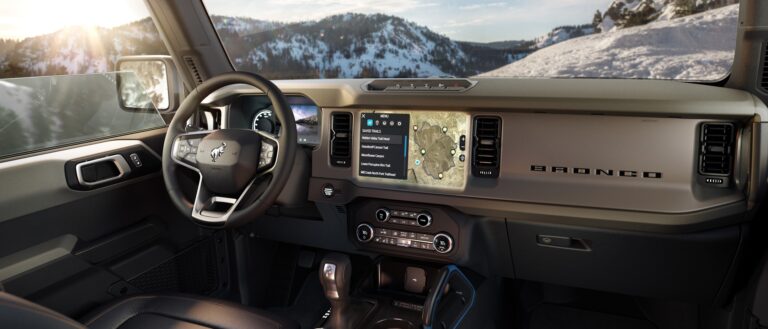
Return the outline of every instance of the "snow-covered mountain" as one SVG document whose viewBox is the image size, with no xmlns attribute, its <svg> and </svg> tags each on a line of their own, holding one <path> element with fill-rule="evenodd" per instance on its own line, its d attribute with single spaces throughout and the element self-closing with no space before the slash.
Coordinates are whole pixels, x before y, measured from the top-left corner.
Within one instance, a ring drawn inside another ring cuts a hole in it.
<svg viewBox="0 0 768 329">
<path fill-rule="evenodd" d="M 321 20 L 287 24 L 257 33 L 242 35 L 228 33 L 220 34 L 235 65 L 240 69 L 259 72 L 268 76 L 281 78 L 318 77 L 323 78 L 346 77 L 395 77 L 462 76 L 476 74 L 510 62 L 518 52 L 511 49 L 501 49 L 475 44 L 454 41 L 427 28 L 395 16 L 379 14 L 368 15 L 360 14 L 344 14 L 331 16 Z"/>
<path fill-rule="evenodd" d="M 425 27 L 395 16 L 383 15 L 346 14 L 327 17 L 321 20 L 287 24 L 242 17 L 212 16 L 212 20 L 232 60 L 239 69 L 255 71 L 274 79 L 289 78 L 466 76 L 481 73 L 502 66 L 527 55 L 532 49 L 512 45 L 507 47 L 454 41 Z M 64 29 L 50 34 L 27 38 L 21 41 L 4 40 L 0 45 L 0 77 L 9 77 L 88 73 L 112 71 L 119 55 L 161 54 L 167 53 L 149 18 L 112 29 L 75 27 Z"/>
<path fill-rule="evenodd" d="M 731 5 L 693 15 L 600 33 L 569 40 L 537 51 L 521 60 L 481 75 L 484 76 L 525 77 L 614 77 L 668 79 L 699 79 L 706 80 L 722 78 L 728 71 L 733 60 L 737 31 L 738 5 Z"/>
<path fill-rule="evenodd" d="M 151 20 L 149 18 L 111 29 L 96 27 L 74 27 L 66 28 L 50 34 L 27 38 L 23 40 L 14 42 L 6 40 L 5 53 L 0 59 L 0 77 L 13 77 L 68 74 L 78 74 L 113 71 L 117 58 L 122 55 L 157 54 L 168 54 Z"/>
<path fill-rule="evenodd" d="M 288 23 L 261 20 L 245 17 L 213 16 L 212 20 L 237 69 L 258 72 L 272 79 L 299 78 L 325 78 L 470 76 L 492 71 L 491 75 L 500 75 L 511 67 L 524 67 L 539 63 L 542 67 L 530 67 L 529 72 L 549 72 L 558 66 L 535 60 L 555 50 L 550 49 L 575 38 L 582 40 L 610 39 L 615 36 L 597 37 L 641 26 L 676 20 L 687 15 L 717 8 L 738 0 L 612 0 L 602 14 L 598 10 L 590 24 L 557 27 L 537 38 L 486 43 L 456 41 L 401 17 L 379 14 L 347 14 L 330 16 L 320 20 Z M 151 20 L 146 19 L 110 29 L 74 27 L 22 40 L 0 40 L 0 78 L 42 75 L 90 73 L 112 71 L 118 56 L 167 53 Z M 651 50 L 663 47 L 673 47 L 675 53 L 700 51 L 701 47 L 718 40 L 701 40 L 702 44 L 671 44 L 662 40 L 638 39 L 636 47 L 645 47 L 649 56 L 655 56 Z M 702 39 L 718 39 L 701 31 L 690 31 Z M 679 31 L 667 29 L 671 39 L 679 36 Z M 571 53 L 562 53 L 560 63 L 566 63 Z M 585 54 L 587 48 L 579 49 L 571 44 L 576 54 Z M 640 55 L 627 60 L 634 62 L 643 61 Z M 618 46 L 617 50 L 632 47 L 629 43 Z M 525 64 L 513 66 L 518 60 Z M 650 42 L 662 42 L 655 47 Z M 615 66 L 623 63 L 608 63 Z M 526 58 L 533 53 L 533 59 Z"/>
<path fill-rule="evenodd" d="M 595 33 L 595 28 L 590 24 L 583 24 L 585 25 L 571 26 L 562 26 L 554 28 L 552 31 L 535 39 L 534 41 L 536 49 L 540 49 L 574 38 Z"/>
<path fill-rule="evenodd" d="M 234 34 L 240 36 L 253 34 L 278 28 L 285 25 L 279 22 L 260 20 L 247 17 L 235 17 L 216 15 L 212 15 L 212 21 L 219 34 Z"/>
<path fill-rule="evenodd" d="M 729 5 L 738 3 L 738 0 L 613 0 L 603 14 L 598 11 L 593 20 L 593 24 L 599 32 L 607 32 L 618 29 L 646 24 L 657 21 L 663 21 L 695 14 Z"/>
</svg>

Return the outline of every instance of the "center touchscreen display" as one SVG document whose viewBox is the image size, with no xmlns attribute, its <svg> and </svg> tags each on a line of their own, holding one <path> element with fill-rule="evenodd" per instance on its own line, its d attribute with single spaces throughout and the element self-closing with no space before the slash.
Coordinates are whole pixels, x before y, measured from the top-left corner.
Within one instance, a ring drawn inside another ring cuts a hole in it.
<svg viewBox="0 0 768 329">
<path fill-rule="evenodd" d="M 361 117 L 359 175 L 364 176 L 397 179 L 407 179 L 410 114 L 363 113 Z"/>
<path fill-rule="evenodd" d="M 464 188 L 466 182 L 468 157 L 467 133 L 470 117 L 467 113 L 450 111 L 411 111 L 385 110 L 381 112 L 369 111 L 360 113 L 358 175 L 363 181 L 399 185 L 415 185 L 426 187 L 457 189 Z"/>
</svg>

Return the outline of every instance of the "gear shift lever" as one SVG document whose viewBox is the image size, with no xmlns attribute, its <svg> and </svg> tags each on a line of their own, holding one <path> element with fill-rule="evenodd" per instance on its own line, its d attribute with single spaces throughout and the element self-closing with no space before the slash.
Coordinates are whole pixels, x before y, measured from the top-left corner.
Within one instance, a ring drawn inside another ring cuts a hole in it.
<svg viewBox="0 0 768 329">
<path fill-rule="evenodd" d="M 351 261 L 347 255 L 335 253 L 327 254 L 320 264 L 320 281 L 326 297 L 331 304 L 331 314 L 324 326 L 327 329 L 339 329 L 358 328 L 367 315 L 373 308 L 373 304 L 367 301 L 359 299 L 354 299 L 350 296 L 351 292 Z"/>
<path fill-rule="evenodd" d="M 347 255 L 335 253 L 330 253 L 322 260 L 320 268 L 320 280 L 326 297 L 331 303 L 333 308 L 337 308 L 346 304 L 349 300 L 351 272 L 351 261 Z"/>
</svg>

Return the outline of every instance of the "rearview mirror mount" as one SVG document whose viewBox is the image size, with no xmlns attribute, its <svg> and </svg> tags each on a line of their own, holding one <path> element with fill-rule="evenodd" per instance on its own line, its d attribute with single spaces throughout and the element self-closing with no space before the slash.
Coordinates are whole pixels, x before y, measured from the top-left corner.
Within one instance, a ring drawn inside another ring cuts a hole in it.
<svg viewBox="0 0 768 329">
<path fill-rule="evenodd" d="M 152 56 L 127 56 L 119 58 L 116 63 L 117 79 L 117 87 L 120 107 L 124 110 L 135 111 L 141 111 L 156 110 L 161 113 L 173 112 L 178 108 L 183 91 L 180 76 L 173 60 L 170 56 Z"/>
</svg>

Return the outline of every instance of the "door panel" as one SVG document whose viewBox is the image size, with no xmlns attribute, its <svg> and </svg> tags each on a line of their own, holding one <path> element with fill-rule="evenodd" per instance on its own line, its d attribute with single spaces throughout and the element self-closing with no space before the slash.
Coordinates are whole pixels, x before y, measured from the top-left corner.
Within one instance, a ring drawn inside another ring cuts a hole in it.
<svg viewBox="0 0 768 329">
<path fill-rule="evenodd" d="M 180 255 L 193 260 L 186 263 L 201 265 L 211 263 L 215 268 L 220 254 L 225 256 L 225 249 L 211 244 L 213 232 L 199 229 L 174 208 L 167 195 L 159 169 L 161 146 L 165 130 L 159 130 L 0 163 L 0 180 L 5 186 L 0 192 L 0 280 L 8 292 L 31 300 L 72 316 L 79 316 L 93 307 L 124 294 L 154 291 L 179 291 L 182 275 L 195 276 L 195 268 L 181 268 L 176 260 Z M 72 164 L 111 155 L 125 156 L 132 169 L 131 174 L 103 185 L 80 190 L 72 188 Z M 152 281 L 158 281 L 158 267 L 166 274 L 161 285 L 141 285 L 139 279 L 149 276 Z M 142 166 L 138 167 L 128 157 L 132 152 L 144 155 Z"/>
</svg>

